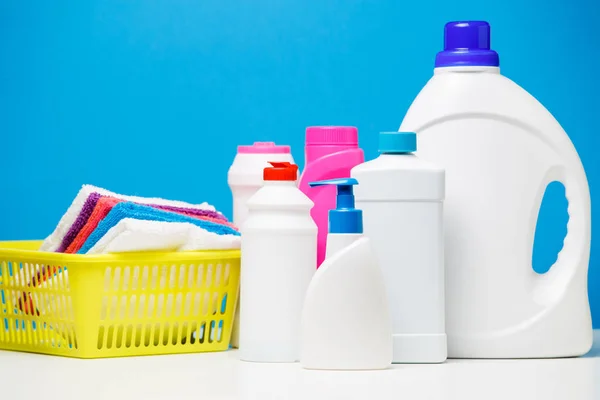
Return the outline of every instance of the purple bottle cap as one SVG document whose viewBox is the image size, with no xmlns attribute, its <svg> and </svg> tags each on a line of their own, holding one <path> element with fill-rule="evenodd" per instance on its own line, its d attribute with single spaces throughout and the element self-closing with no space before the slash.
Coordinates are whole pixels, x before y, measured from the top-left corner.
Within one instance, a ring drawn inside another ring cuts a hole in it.
<svg viewBox="0 0 600 400">
<path fill-rule="evenodd" d="M 486 66 L 499 67 L 499 54 L 490 48 L 490 26 L 488 22 L 482 21 L 459 21 L 457 22 L 450 22 L 445 25 L 444 36 L 444 50 L 437 54 L 435 63 L 435 67 L 468 66 Z"/>
</svg>

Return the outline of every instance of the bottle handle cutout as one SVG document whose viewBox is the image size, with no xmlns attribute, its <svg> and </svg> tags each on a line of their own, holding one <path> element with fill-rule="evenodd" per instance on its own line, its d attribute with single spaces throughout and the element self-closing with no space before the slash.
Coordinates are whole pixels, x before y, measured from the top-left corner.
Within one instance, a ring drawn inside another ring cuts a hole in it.
<svg viewBox="0 0 600 400">
<path fill-rule="evenodd" d="M 567 166 L 563 164 L 550 167 L 541 183 L 538 193 L 538 204 L 541 204 L 542 199 L 548 185 L 553 182 L 561 182 L 565 188 L 565 195 L 568 203 L 567 208 L 568 215 L 567 232 L 564 239 L 562 248 L 558 254 L 557 259 L 547 272 L 543 274 L 538 274 L 532 270 L 535 275 L 538 284 L 534 286 L 534 299 L 539 303 L 546 305 L 554 304 L 561 297 L 572 281 L 574 277 L 583 274 L 587 274 L 589 263 L 591 227 L 591 203 L 588 184 L 583 167 L 579 161 L 576 165 Z M 538 213 L 532 216 L 537 223 Z M 532 224 L 535 230 L 536 223 Z"/>
</svg>

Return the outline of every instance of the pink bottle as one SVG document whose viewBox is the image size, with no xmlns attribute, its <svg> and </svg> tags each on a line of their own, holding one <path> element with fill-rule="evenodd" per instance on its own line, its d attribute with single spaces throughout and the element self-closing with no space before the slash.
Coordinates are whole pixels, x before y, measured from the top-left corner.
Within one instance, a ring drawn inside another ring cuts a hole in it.
<svg viewBox="0 0 600 400">
<path fill-rule="evenodd" d="M 329 179 L 350 177 L 350 172 L 353 167 L 364 162 L 364 151 L 358 147 L 358 131 L 356 127 L 333 126 L 318 126 L 306 128 L 305 151 L 305 168 L 300 178 L 299 189 L 304 193 L 315 203 L 311 211 L 311 215 L 318 228 L 318 234 L 317 267 L 321 264 L 325 257 L 328 228 L 328 211 L 336 208 L 336 188 L 332 186 L 309 187 L 309 183 Z"/>
</svg>

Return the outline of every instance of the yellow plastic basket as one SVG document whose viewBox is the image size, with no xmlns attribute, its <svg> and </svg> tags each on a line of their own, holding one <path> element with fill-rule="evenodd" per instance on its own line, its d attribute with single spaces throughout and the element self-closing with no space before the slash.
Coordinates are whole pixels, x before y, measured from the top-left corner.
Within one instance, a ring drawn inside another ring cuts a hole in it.
<svg viewBox="0 0 600 400">
<path fill-rule="evenodd" d="M 239 288 L 240 266 L 240 251 L 220 251 L 112 254 L 106 255 L 77 255 L 35 251 L 42 243 L 37 241 L 19 242 L 0 242 L 0 349 L 84 358 L 95 358 L 201 352 L 227 350 L 229 343 Z"/>
</svg>

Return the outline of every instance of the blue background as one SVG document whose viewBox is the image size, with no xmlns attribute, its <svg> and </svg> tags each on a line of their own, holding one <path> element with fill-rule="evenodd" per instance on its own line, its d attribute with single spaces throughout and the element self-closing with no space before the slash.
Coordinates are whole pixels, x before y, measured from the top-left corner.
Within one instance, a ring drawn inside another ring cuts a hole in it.
<svg viewBox="0 0 600 400">
<path fill-rule="evenodd" d="M 586 168 L 594 200 L 600 187 L 598 144 L 600 37 L 595 28 L 600 18 L 600 3 L 596 0 L 460 0 L 456 1 L 248 0 L 138 0 L 38 1 L 2 0 L 0 10 L 0 239 L 35 239 L 49 234 L 83 182 L 123 193 L 210 202 L 229 215 L 232 204 L 225 177 L 238 145 L 261 140 L 290 144 L 298 164 L 303 165 L 303 133 L 306 125 L 337 124 L 358 126 L 367 158 L 376 157 L 377 131 L 397 129 L 410 103 L 432 74 L 434 54 L 441 49 L 444 22 L 459 19 L 487 19 L 492 25 L 492 45 L 500 54 L 503 73 L 527 89 L 553 113 L 572 138 Z M 560 184 L 551 187 L 537 228 L 534 267 L 543 273 L 555 259 L 565 233 L 566 203 Z M 600 241 L 593 238 L 589 286 L 596 327 L 600 327 Z"/>
</svg>

